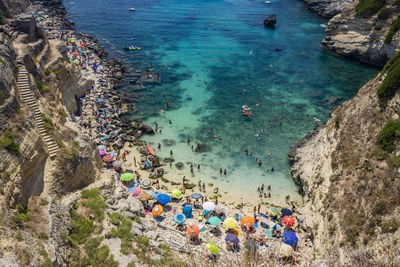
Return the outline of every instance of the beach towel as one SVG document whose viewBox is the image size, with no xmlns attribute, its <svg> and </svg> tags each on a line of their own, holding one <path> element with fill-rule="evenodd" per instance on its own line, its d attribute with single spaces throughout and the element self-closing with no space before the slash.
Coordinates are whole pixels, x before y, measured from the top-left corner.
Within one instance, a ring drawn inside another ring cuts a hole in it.
<svg viewBox="0 0 400 267">
<path fill-rule="evenodd" d="M 256 222 L 253 226 L 254 228 L 258 228 L 259 226 L 258 227 L 258 222 Z"/>
<path fill-rule="evenodd" d="M 258 214 L 268 219 L 270 217 L 266 214 L 264 213 L 260 213 Z"/>
</svg>

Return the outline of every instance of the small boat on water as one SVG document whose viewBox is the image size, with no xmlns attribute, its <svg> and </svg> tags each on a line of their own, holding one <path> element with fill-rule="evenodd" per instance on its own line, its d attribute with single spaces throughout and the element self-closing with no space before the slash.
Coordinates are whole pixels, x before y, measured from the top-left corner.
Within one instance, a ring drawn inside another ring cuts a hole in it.
<svg viewBox="0 0 400 267">
<path fill-rule="evenodd" d="M 129 8 L 129 11 L 134 12 L 135 12 L 135 8 Z"/>
<path fill-rule="evenodd" d="M 271 1 L 265 1 L 266 4 L 271 4 Z"/>
<path fill-rule="evenodd" d="M 242 108 L 241 112 L 243 116 L 249 117 L 253 114 L 250 112 L 250 109 L 247 105 L 243 105 Z"/>
<path fill-rule="evenodd" d="M 325 24 L 321 24 L 319 25 L 323 28 L 326 28 L 328 26 Z"/>
<path fill-rule="evenodd" d="M 124 50 L 128 51 L 131 50 L 141 50 L 141 47 L 134 46 L 130 46 L 128 47 L 124 47 Z"/>
</svg>

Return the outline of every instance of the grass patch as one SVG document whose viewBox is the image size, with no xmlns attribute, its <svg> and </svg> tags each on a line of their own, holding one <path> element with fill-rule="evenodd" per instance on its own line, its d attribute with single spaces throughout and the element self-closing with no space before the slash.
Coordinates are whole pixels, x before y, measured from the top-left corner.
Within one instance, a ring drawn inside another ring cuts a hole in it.
<svg viewBox="0 0 400 267">
<path fill-rule="evenodd" d="M 400 120 L 392 120 L 386 123 L 386 124 L 381 131 L 378 137 L 378 143 L 380 147 L 380 148 L 389 153 L 390 153 L 395 150 L 395 140 L 399 138 L 400 138 Z"/>
<path fill-rule="evenodd" d="M 399 228 L 400 226 L 400 222 L 395 220 L 396 219 L 392 219 L 392 220 L 388 222 L 384 222 L 381 227 L 383 233 L 392 233 L 396 232 Z"/>
<path fill-rule="evenodd" d="M 49 75 L 51 72 L 51 70 L 47 68 L 45 68 L 44 71 L 45 75 Z"/>
<path fill-rule="evenodd" d="M 27 210 L 27 208 L 20 205 L 19 206 L 18 204 L 16 213 L 14 213 L 13 217 L 13 221 L 17 224 L 23 226 L 23 223 L 26 222 L 30 221 L 32 217 L 31 213 Z"/>
<path fill-rule="evenodd" d="M 130 253 L 132 248 L 133 234 L 131 231 L 132 224 L 132 220 L 120 214 L 116 213 L 111 213 L 113 214 L 109 214 L 110 222 L 117 227 L 112 229 L 110 233 L 111 237 L 119 237 L 121 240 L 121 245 L 120 252 L 125 255 L 131 254 Z"/>
<path fill-rule="evenodd" d="M 72 210 L 71 213 L 72 223 L 71 221 L 72 227 L 71 233 L 67 238 L 67 239 L 73 247 L 77 247 L 77 246 L 86 242 L 89 236 L 93 233 L 94 227 L 94 222 L 91 220 L 86 218 L 79 214 L 76 210 Z"/>
<path fill-rule="evenodd" d="M 0 91 L 0 100 L 4 99 L 5 97 L 5 95 L 3 91 Z"/>
<path fill-rule="evenodd" d="M 400 157 L 395 155 L 393 157 L 389 159 L 388 164 L 391 167 L 400 167 Z"/>
<path fill-rule="evenodd" d="M 336 130 L 338 130 L 340 127 L 340 120 L 341 120 L 340 116 L 336 116 L 334 122 L 336 123 L 334 125 Z"/>
<path fill-rule="evenodd" d="M 378 19 L 383 20 L 387 20 L 391 15 L 391 13 L 389 9 L 385 7 L 383 8 L 382 8 L 378 14 Z"/>
<path fill-rule="evenodd" d="M 379 103 L 381 108 L 386 108 L 387 102 L 395 96 L 396 92 L 400 87 L 400 52 L 398 52 L 385 66 L 382 71 L 380 76 L 381 78 L 383 74 L 388 73 L 380 86 L 377 91 L 377 94 L 379 99 Z"/>
<path fill-rule="evenodd" d="M 385 41 L 386 44 L 390 44 L 392 40 L 393 37 L 400 28 L 400 14 L 393 22 L 389 30 L 389 31 L 386 36 Z"/>
<path fill-rule="evenodd" d="M 53 124 L 51 119 L 44 114 L 42 113 L 40 116 L 44 123 L 43 124 L 44 129 L 49 133 L 52 134 L 54 133 L 54 128 L 55 130 L 54 124 Z"/>
<path fill-rule="evenodd" d="M 363 18 L 368 18 L 375 14 L 385 5 L 386 1 L 384 0 L 360 0 L 358 4 L 357 4 L 355 8 L 357 16 Z"/>
<path fill-rule="evenodd" d="M 9 153 L 16 155 L 18 155 L 20 150 L 19 146 L 15 141 L 15 135 L 11 130 L 7 130 L 2 138 L 0 138 L 0 143 L 2 147 L 6 149 Z"/>
<path fill-rule="evenodd" d="M 49 89 L 47 85 L 41 81 L 35 80 L 35 83 L 38 89 L 41 93 L 45 93 L 49 91 Z"/>
<path fill-rule="evenodd" d="M 105 216 L 105 212 L 104 212 L 107 206 L 103 197 L 100 193 L 100 191 L 97 187 L 93 189 L 87 190 L 83 190 L 82 193 L 82 204 L 90 210 L 90 216 L 93 216 L 96 221 L 101 222 L 102 222 Z"/>
</svg>

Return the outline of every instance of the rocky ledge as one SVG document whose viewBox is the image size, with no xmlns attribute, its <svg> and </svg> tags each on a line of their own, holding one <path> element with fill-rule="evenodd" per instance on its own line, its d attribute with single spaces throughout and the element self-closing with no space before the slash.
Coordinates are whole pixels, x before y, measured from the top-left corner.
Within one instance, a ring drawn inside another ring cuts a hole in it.
<svg viewBox="0 0 400 267">
<path fill-rule="evenodd" d="M 315 12 L 319 15 L 325 18 L 331 18 L 340 13 L 347 7 L 356 1 L 350 0 L 304 0 L 305 4 L 307 5 L 309 9 Z"/>
</svg>

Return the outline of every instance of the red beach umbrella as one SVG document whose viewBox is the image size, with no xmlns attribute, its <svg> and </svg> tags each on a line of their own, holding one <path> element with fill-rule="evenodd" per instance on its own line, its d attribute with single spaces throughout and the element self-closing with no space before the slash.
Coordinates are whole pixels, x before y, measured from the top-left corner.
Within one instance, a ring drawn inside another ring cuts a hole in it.
<svg viewBox="0 0 400 267">
<path fill-rule="evenodd" d="M 293 226 L 295 222 L 295 219 L 293 217 L 289 216 L 284 216 L 282 221 L 284 221 L 282 222 L 289 226 Z"/>
<path fill-rule="evenodd" d="M 139 187 L 135 189 L 132 195 L 134 197 L 138 196 L 141 192 L 141 190 Z"/>
</svg>

